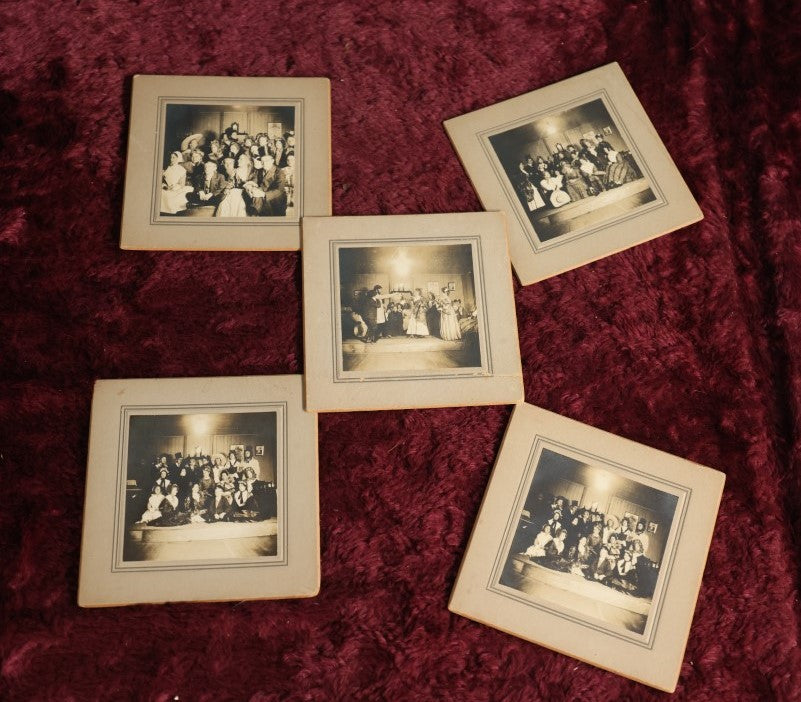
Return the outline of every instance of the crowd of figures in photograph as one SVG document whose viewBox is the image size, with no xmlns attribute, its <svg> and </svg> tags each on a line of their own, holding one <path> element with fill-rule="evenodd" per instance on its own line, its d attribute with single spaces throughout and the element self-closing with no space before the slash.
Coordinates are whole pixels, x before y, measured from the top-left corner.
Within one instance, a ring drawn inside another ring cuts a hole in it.
<svg viewBox="0 0 801 702">
<path fill-rule="evenodd" d="M 463 338 L 464 334 L 475 333 L 477 310 L 466 308 L 461 299 L 451 299 L 451 291 L 445 286 L 436 295 L 433 291 L 426 294 L 419 287 L 412 292 L 397 292 L 385 294 L 382 285 L 376 285 L 370 290 L 355 290 L 352 303 L 344 312 L 353 336 L 367 343 L 375 343 L 381 338 L 403 337 L 420 338 L 432 336 L 448 341 L 455 341 Z"/>
<path fill-rule="evenodd" d="M 641 172 L 629 151 L 616 151 L 600 133 L 580 139 L 578 144 L 556 144 L 554 153 L 548 157 L 525 155 L 518 164 L 520 175 L 517 179 L 517 189 L 530 211 L 548 207 L 555 208 L 590 197 L 600 195 L 601 193 L 642 177 Z"/>
<path fill-rule="evenodd" d="M 575 499 L 569 502 L 562 496 L 549 499 L 542 495 L 538 505 L 528 518 L 529 525 L 517 544 L 520 554 L 547 568 L 579 575 L 589 580 L 597 581 L 622 592 L 641 597 L 652 597 L 660 565 L 646 556 L 650 542 L 649 524 L 635 516 L 603 514 L 596 507 L 581 508 Z M 658 526 L 651 524 L 652 533 Z"/>
<path fill-rule="evenodd" d="M 270 131 L 250 135 L 234 121 L 219 132 L 212 130 L 190 134 L 178 140 L 170 129 L 170 110 L 181 107 L 180 117 L 186 122 L 187 105 L 173 106 L 167 105 L 168 133 L 165 137 L 164 156 L 167 164 L 161 174 L 160 214 L 222 218 L 263 217 L 285 217 L 294 204 L 297 179 L 295 168 L 296 133 L 280 124 L 272 125 Z"/>
<path fill-rule="evenodd" d="M 627 137 L 615 120 L 603 100 L 595 99 L 582 104 L 522 123 L 489 136 L 489 141 L 505 173 L 511 194 L 519 201 L 537 238 L 544 242 L 564 234 L 588 230 L 603 222 L 615 220 L 641 206 L 653 202 L 656 197 Z"/>
<path fill-rule="evenodd" d="M 246 447 L 240 457 L 237 450 L 231 450 L 227 457 L 220 453 L 213 456 L 197 455 L 187 457 L 165 454 L 154 458 L 152 465 L 153 481 L 145 510 L 137 522 L 155 526 L 173 526 L 201 522 L 236 521 L 259 521 L 276 516 L 276 494 L 274 484 L 262 480 L 259 460 L 254 456 L 252 447 Z"/>
</svg>

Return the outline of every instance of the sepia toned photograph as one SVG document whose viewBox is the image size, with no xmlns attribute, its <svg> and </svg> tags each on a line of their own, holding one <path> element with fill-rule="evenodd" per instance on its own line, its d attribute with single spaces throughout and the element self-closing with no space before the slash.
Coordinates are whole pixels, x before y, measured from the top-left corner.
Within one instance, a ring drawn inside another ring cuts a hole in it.
<svg viewBox="0 0 801 702">
<path fill-rule="evenodd" d="M 300 221 L 303 216 L 326 216 L 331 214 L 331 142 L 330 81 L 326 78 L 273 78 L 135 75 L 133 81 L 120 244 L 123 249 L 170 250 L 298 250 L 300 246 Z"/>
<path fill-rule="evenodd" d="M 376 373 L 410 370 L 441 370 L 455 368 L 481 368 L 481 353 L 479 339 L 481 324 L 477 302 L 473 263 L 474 253 L 472 244 L 420 245 L 398 246 L 349 246 L 338 249 L 339 279 L 341 314 L 341 349 L 343 370 Z"/>
<path fill-rule="evenodd" d="M 723 473 L 662 452 L 522 402 L 515 406 L 487 486 L 448 605 L 451 612 L 670 693 L 676 688 L 725 480 Z"/>
<path fill-rule="evenodd" d="M 295 130 L 295 106 L 248 104 L 202 105 L 166 103 L 165 108 L 164 130 L 160 169 L 159 215 L 166 217 L 225 218 L 268 217 L 296 219 L 295 205 L 300 184 L 296 167 L 296 154 L 300 148 Z"/>
<path fill-rule="evenodd" d="M 515 403 L 523 398 L 522 373 L 504 215 L 492 213 L 303 218 L 304 342 L 307 409 L 311 411 L 338 411 Z"/>
<path fill-rule="evenodd" d="M 665 560 L 667 539 L 676 511 L 678 497 L 614 472 L 607 467 L 583 462 L 549 449 L 542 450 L 504 565 L 500 583 L 516 590 L 535 601 L 552 603 L 586 617 L 599 620 L 615 628 L 641 634 L 645 631 L 662 565 Z M 656 521 L 666 527 L 658 534 L 648 530 L 648 524 Z"/>
<path fill-rule="evenodd" d="M 129 420 L 123 561 L 218 560 L 275 556 L 277 552 L 278 515 L 276 463 L 277 453 L 276 412 L 222 412 L 197 414 L 162 414 L 132 415 Z M 253 446 L 267 448 L 257 459 Z"/>
<path fill-rule="evenodd" d="M 543 117 L 488 137 L 509 182 L 517 196 L 539 240 L 544 242 L 569 233 L 579 231 L 630 212 L 657 199 L 628 143 L 614 122 L 602 99 L 598 98 L 581 105 Z"/>
<path fill-rule="evenodd" d="M 508 214 L 510 258 L 522 285 L 528 285 L 613 254 L 701 220 L 704 216 L 619 65 L 613 63 L 445 121 L 443 124 L 484 208 Z"/>
<path fill-rule="evenodd" d="M 319 590 L 320 566 L 316 415 L 303 409 L 303 378 L 299 375 L 97 380 L 93 397 L 82 538 L 78 601 L 81 607 L 121 606 L 142 603 L 268 599 L 313 596 Z"/>
</svg>

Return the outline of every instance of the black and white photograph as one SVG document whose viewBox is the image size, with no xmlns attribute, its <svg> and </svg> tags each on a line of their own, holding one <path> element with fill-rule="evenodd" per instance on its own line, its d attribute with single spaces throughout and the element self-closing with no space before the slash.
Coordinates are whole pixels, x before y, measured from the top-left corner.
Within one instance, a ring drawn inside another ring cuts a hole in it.
<svg viewBox="0 0 801 702">
<path fill-rule="evenodd" d="M 329 216 L 331 212 L 330 81 L 326 78 L 296 78 L 135 75 L 133 81 L 120 241 L 122 249 L 151 250 L 229 251 L 296 250 L 300 248 L 300 219 L 305 216 Z"/>
<path fill-rule="evenodd" d="M 720 472 L 615 435 L 523 402 L 514 407 L 448 605 L 452 612 L 577 659 L 672 693 L 685 659 L 684 653 L 726 476 Z"/>
<path fill-rule="evenodd" d="M 277 466 L 277 417 L 275 412 L 222 412 L 216 413 L 159 414 L 137 414 L 130 416 L 126 467 L 123 561 L 170 561 L 248 559 L 276 556 L 278 531 Z M 258 455 L 254 447 L 263 449 Z"/>
<path fill-rule="evenodd" d="M 522 399 L 522 373 L 504 216 L 501 212 L 349 217 L 303 217 L 304 343 L 307 410 L 333 411 L 498 404 Z"/>
<path fill-rule="evenodd" d="M 597 621 L 614 630 L 643 634 L 646 628 L 662 567 L 667 559 L 666 549 L 679 498 L 675 495 L 645 484 L 607 466 L 588 463 L 548 448 L 542 448 L 500 577 L 500 584 L 518 591 L 534 602 L 551 603 L 585 618 Z M 664 527 L 656 532 L 648 527 L 657 522 Z"/>
<path fill-rule="evenodd" d="M 240 103 L 218 104 L 169 103 L 165 105 L 161 160 L 156 172 L 160 181 L 158 215 L 164 218 L 236 219 L 253 218 L 272 218 L 295 219 L 300 185 L 295 157 L 300 147 L 295 129 L 296 109 L 294 105 Z"/>
<path fill-rule="evenodd" d="M 602 222 L 611 220 L 656 200 L 656 196 L 631 145 L 624 136 L 601 98 L 597 98 L 580 105 L 536 119 L 488 137 L 508 180 L 540 241 L 545 242 L 567 234 L 589 229 Z"/>
<path fill-rule="evenodd" d="M 702 212 L 619 65 L 612 63 L 444 121 L 445 128 L 485 209 L 503 211 L 507 216 L 511 260 L 522 285 L 529 285 L 624 250 L 703 219 Z"/>
<path fill-rule="evenodd" d="M 385 245 L 342 247 L 338 249 L 342 370 L 376 374 L 404 371 L 445 371 L 449 369 L 482 368 L 480 341 L 481 313 L 477 300 L 473 244 L 448 244 Z"/>
</svg>

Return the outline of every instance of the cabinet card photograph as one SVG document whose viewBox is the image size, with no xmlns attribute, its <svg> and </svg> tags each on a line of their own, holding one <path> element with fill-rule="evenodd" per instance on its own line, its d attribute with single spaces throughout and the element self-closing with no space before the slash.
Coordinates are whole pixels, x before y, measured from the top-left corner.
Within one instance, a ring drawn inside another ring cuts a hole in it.
<svg viewBox="0 0 801 702">
<path fill-rule="evenodd" d="M 299 249 L 299 221 L 304 214 L 330 215 L 330 88 L 328 78 L 213 78 L 153 76 L 134 76 L 125 199 L 121 243 L 123 248 L 182 249 Z"/>
<path fill-rule="evenodd" d="M 502 213 L 471 213 L 467 214 L 313 218 L 303 219 L 304 312 L 308 409 L 318 411 L 513 403 L 522 398 L 522 381 L 511 275 L 507 253 L 504 219 Z"/>
<path fill-rule="evenodd" d="M 675 690 L 724 483 L 724 474 L 626 440 L 523 403 L 515 408 L 448 606 L 453 612 L 663 690 Z"/>
<path fill-rule="evenodd" d="M 613 64 L 445 122 L 445 127 L 485 208 L 504 210 L 509 217 L 511 260 L 522 283 L 528 285 L 701 220 L 703 215 L 617 63 Z"/>
<path fill-rule="evenodd" d="M 274 377 L 98 381 L 95 391 L 87 482 L 79 598 L 80 606 L 103 606 L 149 602 L 313 596 L 319 580 L 316 446 L 309 446 L 308 436 L 316 436 L 316 417 L 303 411 L 301 376 Z"/>
</svg>

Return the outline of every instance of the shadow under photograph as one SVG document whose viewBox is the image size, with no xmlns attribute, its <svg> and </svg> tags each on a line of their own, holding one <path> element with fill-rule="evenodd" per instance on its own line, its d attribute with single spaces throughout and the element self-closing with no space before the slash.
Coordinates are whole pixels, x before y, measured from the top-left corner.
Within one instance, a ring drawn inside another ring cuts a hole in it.
<svg viewBox="0 0 801 702">
<path fill-rule="evenodd" d="M 549 449 L 542 449 L 529 491 L 520 514 L 499 582 L 521 593 L 530 601 L 552 603 L 589 619 L 602 622 L 617 630 L 643 634 L 652 610 L 653 600 L 679 498 L 604 468 L 582 462 Z"/>
</svg>

